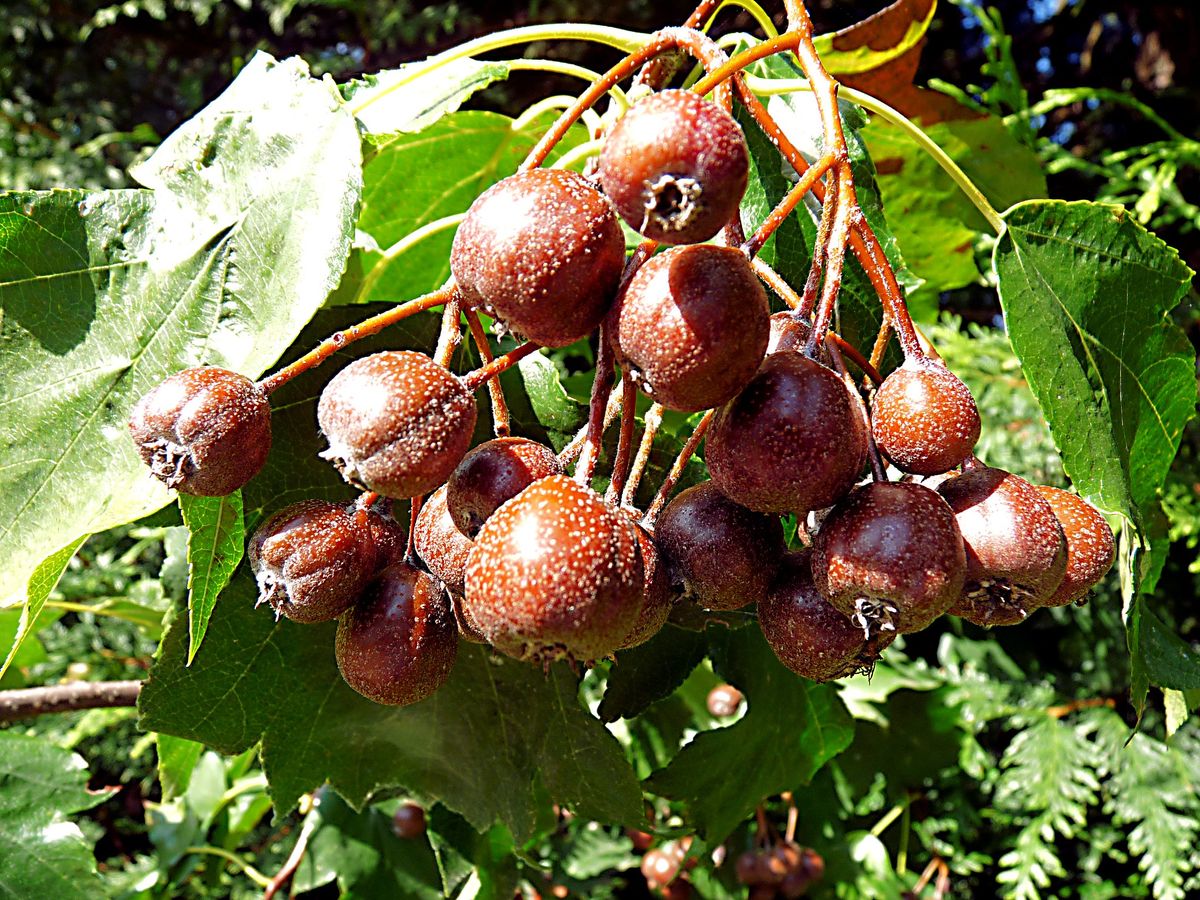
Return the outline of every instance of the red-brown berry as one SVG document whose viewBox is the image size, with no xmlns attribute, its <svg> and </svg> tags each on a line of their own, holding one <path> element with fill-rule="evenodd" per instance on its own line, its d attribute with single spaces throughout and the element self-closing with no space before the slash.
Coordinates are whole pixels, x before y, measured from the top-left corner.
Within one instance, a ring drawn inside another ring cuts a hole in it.
<svg viewBox="0 0 1200 900">
<path fill-rule="evenodd" d="M 474 396 L 457 377 L 425 355 L 410 351 L 386 351 L 356 360 L 332 378 L 322 393 L 318 404 L 318 421 L 331 446 L 320 456 L 331 461 L 349 483 L 394 498 L 408 498 L 425 494 L 444 482 L 469 448 L 476 417 Z"/>
<path fill-rule="evenodd" d="M 448 481 L 445 503 L 456 526 L 464 535 L 473 539 L 481 527 L 498 507 L 540 478 L 562 473 L 563 469 L 552 449 L 535 441 L 519 437 L 503 437 L 488 441 L 474 448 L 462 459 Z"/>
<path fill-rule="evenodd" d="M 545 347 L 565 346 L 590 333 L 600 324 L 614 297 L 625 259 L 624 238 L 610 202 L 583 177 L 569 170 L 538 168 L 513 175 L 492 186 L 475 200 L 455 235 L 450 258 L 451 269 L 467 302 L 490 310 L 510 329 Z"/>
<path fill-rule="evenodd" d="M 422 837 L 426 830 L 426 820 L 424 811 L 419 805 L 412 803 L 405 803 L 398 807 L 394 813 L 392 820 L 392 829 L 394 834 L 401 839 L 410 840 Z"/>
<path fill-rule="evenodd" d="M 645 393 L 668 409 L 696 412 L 723 404 L 741 390 L 756 372 L 766 350 L 769 331 L 769 310 L 766 294 L 744 255 L 735 249 L 710 245 L 696 245 L 669 249 L 642 265 L 610 311 L 608 331 L 618 361 Z"/>
<path fill-rule="evenodd" d="M 656 540 L 665 558 L 671 580 L 699 605 L 712 610 L 738 609 L 765 596 L 784 553 L 783 528 L 778 516 L 754 512 L 730 500 L 710 481 L 685 490 L 675 497 L 661 513 L 655 527 Z"/>
<path fill-rule="evenodd" d="M 377 703 L 398 706 L 410 705 L 431 696 L 449 678 L 457 653 L 458 633 L 447 594 L 439 584 L 421 570 L 402 562 L 382 570 L 368 586 L 357 603 L 339 619 L 335 644 L 335 654 L 339 670 L 346 683 L 358 693 Z"/>
<path fill-rule="evenodd" d="M 425 499 L 418 514 L 414 531 L 414 550 L 433 575 L 442 582 L 451 593 L 461 595 L 465 589 L 465 569 L 468 555 L 474 543 L 458 530 L 449 514 L 446 501 L 447 487 L 443 485 Z"/>
<path fill-rule="evenodd" d="M 625 515 L 609 508 L 596 493 L 567 476 L 557 475 L 540 480 L 498 509 L 480 531 L 468 558 L 464 611 L 495 649 L 513 657 L 543 661 L 564 657 L 585 661 L 606 657 L 622 645 L 634 627 L 643 605 L 643 574 L 636 529 Z"/>
<path fill-rule="evenodd" d="M 309 623 L 333 620 L 353 604 L 377 569 L 378 554 L 365 510 L 357 510 L 354 506 L 319 500 L 308 500 L 291 505 L 271 516 L 255 531 L 248 544 L 247 557 L 258 583 L 259 603 L 268 602 L 276 613 L 297 622 Z"/>
<path fill-rule="evenodd" d="M 912 482 L 872 482 L 853 491 L 823 522 L 813 543 L 812 572 L 814 583 L 835 608 L 871 634 L 920 631 L 945 612 L 960 598 L 967 570 L 962 538 L 952 510 L 936 492 Z"/>
<path fill-rule="evenodd" d="M 598 173 L 602 187 L 627 223 L 641 234 L 665 244 L 690 244 L 708 240 L 736 215 L 748 181 L 749 153 L 741 128 L 724 109 L 688 90 L 665 90 L 645 98 L 629 110 L 608 135 L 601 153 Z"/>
<path fill-rule="evenodd" d="M 963 595 L 949 612 L 981 626 L 1015 624 L 1052 598 L 1066 572 L 1067 548 L 1063 531 L 1049 503 L 1035 487 L 1020 477 L 1000 469 L 978 466 L 959 476 L 946 480 L 937 488 L 954 511 L 966 550 L 967 580 Z"/>
<path fill-rule="evenodd" d="M 227 495 L 245 485 L 265 464 L 271 445 L 270 409 L 267 396 L 253 381 L 235 372 L 216 367 L 196 367 L 172 375 L 141 398 L 131 412 L 129 428 L 140 455 L 153 474 L 169 488 L 192 495 L 215 496 Z"/>
<path fill-rule="evenodd" d="M 735 714 L 742 704 L 744 697 L 738 689 L 729 684 L 720 684 L 711 689 L 706 699 L 706 707 L 710 715 L 716 718 L 726 718 Z"/>
<path fill-rule="evenodd" d="M 1107 574 L 1115 558 L 1115 548 L 1112 530 L 1098 510 L 1079 496 L 1051 486 L 1037 486 L 1038 490 L 1050 505 L 1064 532 L 1067 550 L 1067 563 L 1064 577 L 1057 590 L 1043 605 L 1051 607 L 1082 601 L 1090 590 Z"/>
<path fill-rule="evenodd" d="M 867 461 L 867 432 L 855 402 L 844 382 L 833 371 L 799 354 L 777 353 L 766 357 L 759 371 L 742 392 L 717 411 L 710 428 L 705 453 L 713 481 L 725 496 L 744 506 L 762 512 L 802 514 L 832 505 L 848 492 L 860 475 Z"/>
<path fill-rule="evenodd" d="M 972 452 L 980 434 L 981 422 L 975 402 L 967 386 L 938 361 L 909 359 L 887 377 L 879 387 L 872 403 L 872 431 L 879 449 L 898 468 L 906 472 L 928 476 L 943 473 L 958 465 Z"/>
<path fill-rule="evenodd" d="M 653 536 L 631 517 L 637 540 L 643 575 L 643 605 L 634 626 L 622 643 L 620 649 L 627 649 L 644 643 L 656 635 L 666 623 L 678 597 L 671 585 L 663 559 Z"/>
</svg>

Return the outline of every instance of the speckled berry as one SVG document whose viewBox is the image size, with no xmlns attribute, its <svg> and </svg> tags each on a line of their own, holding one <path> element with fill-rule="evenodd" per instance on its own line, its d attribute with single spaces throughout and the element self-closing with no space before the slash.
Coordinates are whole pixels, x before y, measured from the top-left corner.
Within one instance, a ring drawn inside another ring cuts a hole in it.
<svg viewBox="0 0 1200 900">
<path fill-rule="evenodd" d="M 377 703 L 396 706 L 410 705 L 431 696 L 449 677 L 457 654 L 458 634 L 446 592 L 429 575 L 403 561 L 383 569 L 367 587 L 359 601 L 339 619 L 335 644 L 335 654 L 339 670 L 346 683 L 358 693 Z"/>
<path fill-rule="evenodd" d="M 583 177 L 571 171 L 539 168 L 512 175 L 491 187 L 475 200 L 453 239 L 450 266 L 467 303 L 492 311 L 508 328 L 545 347 L 565 346 L 590 333 L 599 325 L 613 300 L 625 259 L 624 237 L 610 202 Z"/>
<path fill-rule="evenodd" d="M 796 551 L 787 554 L 768 594 L 758 604 L 759 625 L 770 647 L 785 666 L 802 677 L 821 682 L 870 671 L 879 653 L 895 637 L 895 632 L 878 632 L 868 637 L 863 628 L 831 605 L 813 584 L 810 551 Z"/>
<path fill-rule="evenodd" d="M 963 543 L 952 509 L 935 491 L 911 482 L 872 482 L 855 490 L 827 516 L 814 539 L 812 562 L 813 582 L 834 607 L 870 634 L 919 631 L 948 610 L 961 596 L 967 569 Z"/>
<path fill-rule="evenodd" d="M 247 556 L 259 588 L 259 603 L 267 602 L 276 613 L 297 622 L 312 623 L 334 619 L 353 604 L 377 569 L 378 554 L 365 511 L 349 505 L 319 500 L 307 500 L 289 506 L 271 516 L 255 532 L 248 543 Z"/>
<path fill-rule="evenodd" d="M 390 501 L 386 504 L 377 504 L 366 511 L 366 520 L 376 551 L 376 568 L 381 569 L 391 564 L 403 560 L 407 547 L 407 528 L 397 522 L 390 510 Z"/>
<path fill-rule="evenodd" d="M 642 264 L 609 313 L 608 330 L 618 360 L 645 393 L 670 410 L 695 411 L 716 407 L 732 398 L 755 375 L 766 349 L 770 329 L 767 297 L 744 255 L 735 249 L 710 245 L 696 245 L 669 249 Z"/>
<path fill-rule="evenodd" d="M 967 386 L 938 361 L 909 359 L 885 379 L 876 392 L 872 405 L 872 431 L 878 447 L 895 466 L 905 472 L 927 476 L 943 473 L 958 465 L 972 452 L 980 434 L 981 422 L 975 402 Z"/>
<path fill-rule="evenodd" d="M 967 580 L 963 595 L 949 612 L 981 626 L 1016 624 L 1052 598 L 1066 572 L 1067 550 L 1064 534 L 1051 506 L 1038 490 L 1026 480 L 1001 469 L 978 466 L 962 475 L 946 480 L 937 488 L 954 511 L 966 550 Z"/>
<path fill-rule="evenodd" d="M 736 215 L 748 182 L 749 152 L 740 126 L 723 108 L 688 90 L 667 90 L 651 95 L 633 106 L 613 128 L 601 152 L 598 173 L 602 187 L 626 222 L 641 234 L 665 244 L 690 244 L 709 240 Z"/>
<path fill-rule="evenodd" d="M 468 557 L 464 611 L 498 651 L 517 658 L 546 661 L 562 657 L 585 661 L 606 657 L 622 645 L 633 629 L 643 605 L 643 573 L 636 531 L 626 516 L 609 508 L 594 491 L 561 474 L 540 480 L 500 507 L 482 528 Z"/>
<path fill-rule="evenodd" d="M 538 442 L 520 437 L 503 437 L 488 441 L 472 449 L 457 466 L 447 483 L 446 505 L 457 528 L 465 535 L 473 539 L 484 523 L 498 507 L 540 478 L 562 473 L 563 468 L 552 449 Z"/>
<path fill-rule="evenodd" d="M 656 540 L 665 558 L 672 582 L 699 605 L 712 610 L 738 609 L 765 596 L 784 553 L 783 528 L 778 516 L 753 512 L 727 498 L 711 481 L 687 489 L 675 497 L 661 513 L 655 526 Z"/>
<path fill-rule="evenodd" d="M 426 498 L 419 511 L 414 532 L 414 550 L 433 575 L 442 582 L 451 593 L 461 596 L 465 589 L 465 572 L 468 555 L 474 543 L 458 530 L 448 512 L 446 501 L 447 487 L 443 486 Z"/>
<path fill-rule="evenodd" d="M 423 354 L 411 351 L 386 351 L 355 360 L 330 380 L 319 399 L 317 420 L 330 445 L 320 456 L 331 461 L 349 483 L 394 498 L 416 497 L 431 491 L 448 478 L 469 447 L 476 418 L 474 396 L 457 377 Z"/>
<path fill-rule="evenodd" d="M 725 496 L 744 506 L 762 512 L 802 514 L 832 505 L 849 491 L 862 472 L 867 460 L 867 432 L 854 400 L 843 381 L 833 371 L 799 354 L 779 353 L 766 357 L 759 371 L 742 392 L 717 411 L 709 431 L 705 454 L 713 481 Z"/>
<path fill-rule="evenodd" d="M 1095 507 L 1077 495 L 1052 486 L 1035 486 L 1050 505 L 1064 532 L 1067 550 L 1067 563 L 1064 578 L 1055 592 L 1043 605 L 1049 607 L 1060 606 L 1083 601 L 1089 591 L 1107 574 L 1115 558 L 1114 536 L 1108 523 Z"/>
<path fill-rule="evenodd" d="M 131 412 L 129 428 L 139 454 L 154 475 L 168 487 L 194 496 L 226 496 L 244 485 L 263 468 L 271 446 L 270 408 L 266 394 L 251 380 L 235 372 L 216 367 L 196 367 L 172 375 L 141 398 Z"/>
<path fill-rule="evenodd" d="M 655 538 L 631 517 L 637 539 L 643 574 L 643 604 L 637 620 L 632 629 L 622 642 L 620 649 L 627 649 L 644 643 L 656 635 L 665 624 L 679 596 L 674 590 L 667 575 L 666 568 Z"/>
</svg>

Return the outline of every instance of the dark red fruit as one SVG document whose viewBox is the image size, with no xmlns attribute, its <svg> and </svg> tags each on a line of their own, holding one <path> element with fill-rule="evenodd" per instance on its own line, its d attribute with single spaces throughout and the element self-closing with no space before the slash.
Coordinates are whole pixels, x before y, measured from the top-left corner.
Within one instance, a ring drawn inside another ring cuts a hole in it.
<svg viewBox="0 0 1200 900">
<path fill-rule="evenodd" d="M 966 570 L 963 542 L 952 510 L 936 492 L 915 483 L 873 482 L 855 490 L 829 514 L 819 529 L 813 544 L 812 573 L 815 584 L 835 608 L 871 634 L 920 631 L 949 609 L 962 594 Z"/>
<path fill-rule="evenodd" d="M 475 200 L 455 235 L 450 258 L 451 269 L 467 302 L 490 310 L 510 329 L 545 347 L 567 346 L 597 328 L 613 300 L 625 260 L 624 238 L 610 202 L 583 177 L 569 170 L 538 168 L 513 175 L 492 186 Z"/>
<path fill-rule="evenodd" d="M 685 878 L 678 878 L 661 889 L 661 896 L 666 900 L 689 900 L 693 895 L 692 884 Z"/>
<path fill-rule="evenodd" d="M 1051 598 L 1042 605 L 1054 607 L 1082 601 L 1090 590 L 1101 580 L 1111 567 L 1115 556 L 1114 538 L 1110 526 L 1097 509 L 1078 496 L 1052 486 L 1036 486 L 1038 490 L 1051 506 L 1064 532 L 1067 550 L 1067 564 L 1064 578 Z"/>
<path fill-rule="evenodd" d="M 665 244 L 690 244 L 709 240 L 736 215 L 748 182 L 749 154 L 741 128 L 724 109 L 688 90 L 665 90 L 645 98 L 630 109 L 611 131 L 601 153 L 598 173 L 602 187 L 627 223 L 641 234 Z"/>
<path fill-rule="evenodd" d="M 867 634 L 864 628 L 833 607 L 813 584 L 809 550 L 787 553 L 771 591 L 758 604 L 759 625 L 768 643 L 781 662 L 795 673 L 811 680 L 821 682 L 871 671 L 880 651 L 894 638 L 895 632 Z"/>
<path fill-rule="evenodd" d="M 229 494 L 246 484 L 265 464 L 271 445 L 270 409 L 266 394 L 251 380 L 235 372 L 216 367 L 198 367 L 185 370 L 166 379 L 139 400 L 131 412 L 129 427 L 140 456 L 154 475 L 168 487 L 191 495 L 218 496 Z"/>
<path fill-rule="evenodd" d="M 332 379 L 321 394 L 318 406 L 318 421 L 331 446 L 320 456 L 331 461 L 349 483 L 394 498 L 408 498 L 425 494 L 445 482 L 469 447 L 477 413 L 473 395 L 457 377 L 424 354 L 410 351 L 386 351 L 355 360 Z"/>
<path fill-rule="evenodd" d="M 730 500 L 710 481 L 681 491 L 664 509 L 656 524 L 655 538 L 664 556 L 672 581 L 701 606 L 714 610 L 738 609 L 765 596 L 784 551 L 783 529 L 778 516 L 756 513 Z"/>
<path fill-rule="evenodd" d="M 735 396 L 757 371 L 766 350 L 769 332 L 769 308 L 766 295 L 745 256 L 735 249 L 707 244 L 673 248 L 652 258 L 640 267 L 609 313 L 608 330 L 618 361 L 645 393 L 667 408 L 682 411 L 696 411 L 716 407 Z"/>
<path fill-rule="evenodd" d="M 725 496 L 750 509 L 765 512 L 801 514 L 832 505 L 850 490 L 867 462 L 867 432 L 853 397 L 837 374 L 800 354 L 778 353 L 767 357 L 756 375 L 739 395 L 718 410 L 709 432 L 705 454 L 713 481 Z"/>
<path fill-rule="evenodd" d="M 734 715 L 739 709 L 744 698 L 741 692 L 730 684 L 721 684 L 711 689 L 706 699 L 706 704 L 709 714 L 716 718 L 724 718 Z"/>
<path fill-rule="evenodd" d="M 464 612 L 496 650 L 518 658 L 544 661 L 564 657 L 585 661 L 605 657 L 621 646 L 633 629 L 643 605 L 643 573 L 636 530 L 625 515 L 609 508 L 596 493 L 566 476 L 556 475 L 540 480 L 500 507 L 481 529 L 467 562 Z"/>
<path fill-rule="evenodd" d="M 359 601 L 339 619 L 335 645 L 336 660 L 342 677 L 351 688 L 376 703 L 398 706 L 413 704 L 431 695 L 449 679 L 457 652 L 458 634 L 446 591 L 427 574 L 403 561 L 383 569 L 367 587 Z"/>
<path fill-rule="evenodd" d="M 779 891 L 786 900 L 794 900 L 805 895 L 813 884 L 822 879 L 824 874 L 824 861 L 812 848 L 801 848 L 799 860 L 797 866 L 790 871 L 780 884 Z"/>
<path fill-rule="evenodd" d="M 944 482 L 937 488 L 955 513 L 966 550 L 967 582 L 963 595 L 949 612 L 981 626 L 1015 624 L 1051 599 L 1064 578 L 1067 562 L 1067 549 L 1063 531 L 1049 503 L 1030 482 L 1003 470 L 981 466 Z"/>
<path fill-rule="evenodd" d="M 975 402 L 967 386 L 938 361 L 909 359 L 885 379 L 876 392 L 872 405 L 872 431 L 878 447 L 897 468 L 910 473 L 927 476 L 943 473 L 958 465 L 972 452 L 980 434 L 981 422 Z"/>
<path fill-rule="evenodd" d="M 378 557 L 366 511 L 342 504 L 309 499 L 287 507 L 268 518 L 256 531 L 249 541 L 247 555 L 259 587 L 259 603 L 268 602 L 277 614 L 298 622 L 311 623 L 334 619 L 353 604 L 377 570 Z"/>
<path fill-rule="evenodd" d="M 636 534 L 643 575 L 643 604 L 635 625 L 618 649 L 627 649 L 644 643 L 656 635 L 666 623 L 678 597 L 671 585 L 665 565 L 654 538 L 631 517 Z"/>
<path fill-rule="evenodd" d="M 424 810 L 415 803 L 404 803 L 393 813 L 392 830 L 397 837 L 409 840 L 422 837 L 426 830 L 426 822 Z"/>
<path fill-rule="evenodd" d="M 366 520 L 376 551 L 376 570 L 381 569 L 404 558 L 407 548 L 407 529 L 395 520 L 390 510 L 383 509 L 378 505 L 367 509 Z"/>
<path fill-rule="evenodd" d="M 735 870 L 737 879 L 741 884 L 749 886 L 760 884 L 759 854 L 755 851 L 749 850 L 740 854 L 735 863 Z"/>
<path fill-rule="evenodd" d="M 670 883 L 677 875 L 679 871 L 679 859 L 661 849 L 651 849 L 643 857 L 641 865 L 641 871 L 649 886 L 653 889 L 660 889 Z"/>
<path fill-rule="evenodd" d="M 443 486 L 426 498 L 419 511 L 414 532 L 414 549 L 433 575 L 442 582 L 451 593 L 461 595 L 465 590 L 465 569 L 468 555 L 474 543 L 457 529 L 449 514 L 446 501 L 447 487 Z"/>
<path fill-rule="evenodd" d="M 563 470 L 554 452 L 543 444 L 521 437 L 503 437 L 488 441 L 472 449 L 460 462 L 447 483 L 446 506 L 459 531 L 473 540 L 484 523 L 499 506 L 539 479 L 554 474 L 561 474 Z"/>
</svg>

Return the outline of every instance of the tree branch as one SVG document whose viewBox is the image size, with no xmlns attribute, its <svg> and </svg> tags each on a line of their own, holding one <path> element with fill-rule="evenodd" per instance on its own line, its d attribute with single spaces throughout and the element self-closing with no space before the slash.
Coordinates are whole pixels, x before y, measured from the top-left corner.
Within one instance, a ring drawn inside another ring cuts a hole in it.
<svg viewBox="0 0 1200 900">
<path fill-rule="evenodd" d="M 9 722 L 50 713 L 66 712 L 85 709 L 135 706 L 142 686 L 141 680 L 104 682 L 83 682 L 4 691 L 0 692 L 0 722 Z"/>
</svg>

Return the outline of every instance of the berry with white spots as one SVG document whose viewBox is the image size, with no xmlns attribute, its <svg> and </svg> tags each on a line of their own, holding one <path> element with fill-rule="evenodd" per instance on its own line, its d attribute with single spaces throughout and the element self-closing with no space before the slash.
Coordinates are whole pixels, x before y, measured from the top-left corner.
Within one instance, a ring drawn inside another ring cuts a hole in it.
<svg viewBox="0 0 1200 900">
<path fill-rule="evenodd" d="M 1110 527 L 1098 510 L 1079 496 L 1051 486 L 1036 486 L 1038 490 L 1050 505 L 1063 529 L 1067 550 L 1067 564 L 1064 577 L 1054 595 L 1043 604 L 1050 607 L 1082 601 L 1090 590 L 1101 580 L 1111 567 L 1115 556 L 1114 536 Z"/>
<path fill-rule="evenodd" d="M 938 361 L 909 359 L 887 377 L 879 387 L 872 403 L 872 432 L 879 449 L 898 468 L 906 472 L 926 476 L 944 473 L 961 463 L 973 450 L 981 431 L 980 417 L 974 400 L 967 386 Z"/>
</svg>

